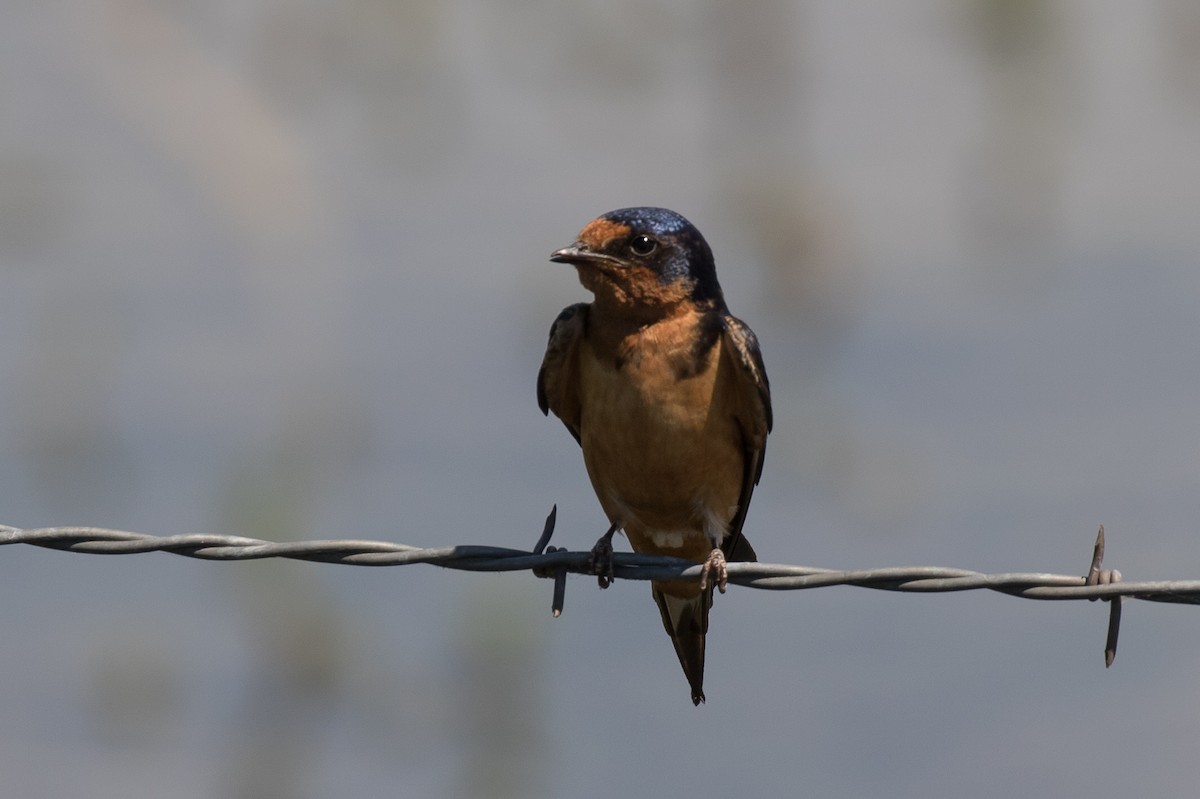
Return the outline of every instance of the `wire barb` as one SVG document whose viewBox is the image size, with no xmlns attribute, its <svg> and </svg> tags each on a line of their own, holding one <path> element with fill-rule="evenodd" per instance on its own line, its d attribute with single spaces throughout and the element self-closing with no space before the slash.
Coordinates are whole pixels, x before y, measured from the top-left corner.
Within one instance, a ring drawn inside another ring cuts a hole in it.
<svg viewBox="0 0 1200 799">
<path fill-rule="evenodd" d="M 1094 548 L 1092 561 L 1084 584 L 1089 586 L 1114 584 L 1120 582 L 1122 576 L 1118 570 L 1105 570 L 1101 568 L 1105 550 L 1104 526 L 1100 524 Z M 1105 651 L 1105 666 L 1110 668 L 1115 659 L 1118 641 L 1121 615 L 1122 597 L 1117 595 L 1105 598 L 1110 605 Z"/>
<path fill-rule="evenodd" d="M 566 568 L 549 569 L 535 566 L 532 570 L 535 576 L 554 579 L 554 587 L 552 601 L 552 616 L 558 618 L 561 614 L 564 606 L 566 582 Z M 555 503 L 546 519 L 542 533 L 534 547 L 533 554 L 537 555 L 567 551 L 553 546 L 548 546 L 556 525 L 557 507 Z"/>
</svg>

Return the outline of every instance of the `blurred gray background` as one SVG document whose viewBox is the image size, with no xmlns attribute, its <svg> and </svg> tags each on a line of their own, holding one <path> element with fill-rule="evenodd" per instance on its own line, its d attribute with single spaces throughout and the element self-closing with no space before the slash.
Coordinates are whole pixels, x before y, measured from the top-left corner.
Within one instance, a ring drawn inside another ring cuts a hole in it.
<svg viewBox="0 0 1200 799">
<path fill-rule="evenodd" d="M 823 2 L 300 0 L 7 0 L 0 29 L 0 522 L 23 527 L 76 523 L 158 533 L 218 532 L 275 539 L 378 538 L 419 545 L 533 546 L 551 503 L 560 507 L 556 544 L 585 549 L 606 526 L 571 436 L 537 411 L 533 387 L 549 324 L 562 306 L 588 298 L 570 269 L 546 260 L 591 218 L 616 206 L 662 204 L 688 215 L 712 243 L 730 307 L 759 332 L 773 386 L 777 424 L 746 532 L 765 561 L 851 568 L 904 564 L 1084 573 L 1097 525 L 1107 526 L 1110 564 L 1131 579 L 1200 578 L 1200 6 L 1189 0 Z M 283 562 L 217 565 L 160 554 L 106 558 L 10 546 L 0 553 L 0 795 L 7 797 L 563 797 L 757 795 L 1173 796 L 1195 791 L 1200 718 L 1200 611 L 1185 607 L 1130 604 L 1116 666 L 1103 669 L 1105 606 L 968 594 L 915 597 L 841 588 L 779 595 L 734 588 L 713 609 L 705 706 L 696 710 L 644 584 L 571 579 L 563 618 L 549 616 L 550 584 L 523 574 L 470 575 L 424 567 L 377 570 Z"/>
</svg>

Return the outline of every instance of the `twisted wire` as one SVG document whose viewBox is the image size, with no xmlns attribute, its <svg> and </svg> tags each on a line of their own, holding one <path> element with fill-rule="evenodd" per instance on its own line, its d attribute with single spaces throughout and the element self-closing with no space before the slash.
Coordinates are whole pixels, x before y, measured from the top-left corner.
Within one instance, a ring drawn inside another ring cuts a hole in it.
<svg viewBox="0 0 1200 799">
<path fill-rule="evenodd" d="M 378 540 L 317 540 L 280 543 L 238 536 L 207 534 L 161 536 L 92 527 L 53 527 L 24 529 L 0 524 L 0 545 L 23 544 L 70 552 L 94 554 L 125 554 L 164 552 L 209 561 L 235 561 L 277 558 L 361 566 L 395 566 L 422 563 L 458 570 L 499 572 L 531 570 L 542 577 L 559 573 L 593 574 L 589 552 L 547 548 L 548 534 L 533 551 L 491 546 L 465 545 L 425 548 Z M 1034 572 L 988 574 L 960 568 L 922 566 L 840 570 L 786 564 L 729 562 L 729 583 L 747 587 L 771 590 L 798 590 L 837 586 L 849 586 L 910 593 L 953 592 L 984 589 L 1023 598 L 1045 600 L 1091 600 L 1121 597 L 1157 602 L 1200 604 L 1200 580 L 1165 580 L 1088 584 L 1084 576 Z M 702 566 L 678 558 L 630 553 L 613 554 L 614 577 L 633 580 L 699 580 Z"/>
<path fill-rule="evenodd" d="M 0 545 L 25 544 L 64 551 L 95 554 L 123 554 L 165 552 L 203 560 L 230 561 L 276 558 L 365 566 L 393 566 L 424 563 L 465 571 L 532 571 L 536 576 L 554 579 L 552 611 L 557 618 L 564 607 L 567 573 L 598 575 L 600 587 L 607 587 L 611 578 L 642 580 L 702 580 L 706 567 L 682 559 L 632 553 L 611 553 L 611 563 L 597 563 L 595 552 L 575 552 L 549 546 L 556 519 L 556 508 L 549 513 L 541 536 L 531 551 L 489 546 L 467 545 L 427 548 L 374 540 L 319 540 L 281 543 L 245 537 L 209 534 L 161 536 L 91 527 L 54 527 L 23 529 L 0 524 Z M 1123 582 L 1119 571 L 1101 568 L 1104 552 L 1104 527 L 1100 528 L 1086 576 L 1041 573 L 983 573 L 964 569 L 928 566 L 838 570 L 784 564 L 735 562 L 727 565 L 728 583 L 767 590 L 798 590 L 841 585 L 911 593 L 955 592 L 981 589 L 1034 600 L 1104 600 L 1110 605 L 1104 663 L 1110 667 L 1116 655 L 1123 599 L 1130 598 L 1156 602 L 1200 604 L 1200 580 Z"/>
</svg>

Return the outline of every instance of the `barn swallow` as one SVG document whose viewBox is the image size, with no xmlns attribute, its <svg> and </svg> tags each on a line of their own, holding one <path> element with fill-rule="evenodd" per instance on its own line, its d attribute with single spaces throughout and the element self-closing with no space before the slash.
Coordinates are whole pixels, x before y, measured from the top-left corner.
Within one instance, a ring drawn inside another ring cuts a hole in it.
<svg viewBox="0 0 1200 799">
<path fill-rule="evenodd" d="M 622 528 L 636 552 L 674 556 L 703 564 L 701 581 L 651 581 L 652 594 L 691 689 L 693 704 L 702 703 L 705 642 L 714 585 L 724 593 L 727 581 L 726 562 L 757 560 L 742 530 L 753 491 L 761 474 L 767 436 L 772 426 L 770 391 L 757 339 L 746 324 L 729 313 L 717 278 L 711 249 L 697 229 L 681 215 L 663 208 L 641 207 L 612 211 L 587 224 L 573 245 L 553 252 L 550 261 L 575 265 L 581 284 L 593 294 L 593 302 L 567 306 L 553 323 L 536 387 L 542 413 L 554 411 L 581 446 L 589 478 L 611 526 L 592 551 L 602 588 L 611 574 L 611 538 Z"/>
</svg>

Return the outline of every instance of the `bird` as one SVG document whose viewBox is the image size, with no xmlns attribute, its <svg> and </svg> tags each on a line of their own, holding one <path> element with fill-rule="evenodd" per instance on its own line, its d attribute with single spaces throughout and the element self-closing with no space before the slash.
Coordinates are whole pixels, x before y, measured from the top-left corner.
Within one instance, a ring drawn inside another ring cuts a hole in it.
<svg viewBox="0 0 1200 799">
<path fill-rule="evenodd" d="M 693 705 L 704 703 L 705 643 L 714 586 L 724 594 L 728 579 L 727 562 L 758 560 L 742 530 L 750 501 L 762 473 L 766 441 L 773 424 L 770 388 L 757 338 L 749 326 L 729 312 L 717 277 L 712 251 L 701 233 L 684 216 L 663 207 L 632 207 L 611 211 L 586 224 L 572 245 L 552 252 L 550 261 L 575 266 L 582 286 L 593 294 L 592 302 L 569 305 L 554 320 L 537 381 L 537 398 L 542 414 L 554 413 L 580 445 L 589 479 L 611 526 L 591 550 L 590 564 L 603 589 L 612 578 L 612 537 L 622 529 L 635 552 L 673 556 L 702 564 L 701 581 L 651 581 L 651 592 L 690 687 Z"/>
</svg>

